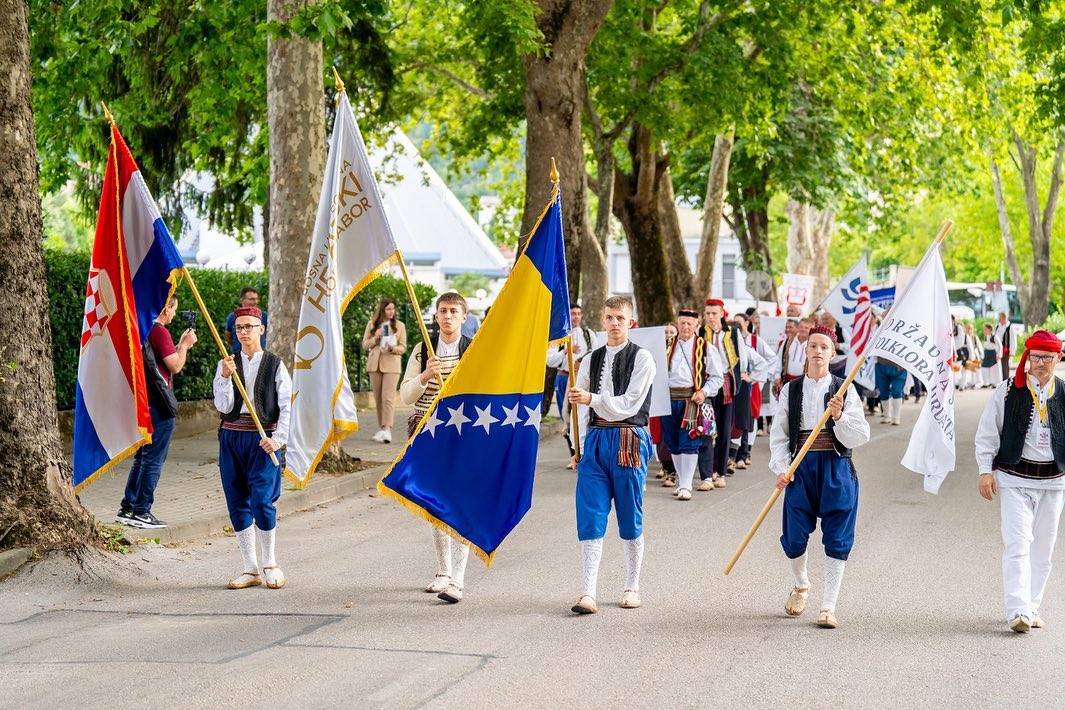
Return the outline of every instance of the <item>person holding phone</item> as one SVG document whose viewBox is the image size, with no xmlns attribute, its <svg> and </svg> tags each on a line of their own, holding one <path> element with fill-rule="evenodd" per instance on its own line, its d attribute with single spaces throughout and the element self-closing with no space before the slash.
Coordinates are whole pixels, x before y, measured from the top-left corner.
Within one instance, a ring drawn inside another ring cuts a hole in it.
<svg viewBox="0 0 1065 710">
<path fill-rule="evenodd" d="M 370 376 L 380 430 L 371 438 L 380 443 L 391 443 L 394 420 L 395 402 L 402 366 L 402 355 L 406 352 L 407 338 L 405 324 L 396 317 L 396 301 L 383 296 L 379 302 L 374 317 L 367 325 L 362 344 L 367 354 L 367 370 Z"/>
</svg>

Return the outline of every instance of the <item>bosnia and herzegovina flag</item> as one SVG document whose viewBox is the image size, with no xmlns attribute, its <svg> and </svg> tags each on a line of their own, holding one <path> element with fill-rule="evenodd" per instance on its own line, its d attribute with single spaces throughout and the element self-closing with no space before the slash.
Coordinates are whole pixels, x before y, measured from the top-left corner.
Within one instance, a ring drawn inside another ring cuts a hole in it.
<svg viewBox="0 0 1065 710">
<path fill-rule="evenodd" d="M 378 484 L 378 490 L 455 537 L 467 541 L 488 566 L 502 541 L 530 509 L 538 446 L 546 355 L 549 342 L 569 336 L 569 303 L 560 202 L 557 183 L 551 201 L 474 339 L 386 476 Z"/>
<path fill-rule="evenodd" d="M 183 263 L 137 165 L 117 128 L 113 124 L 87 284 L 76 388 L 72 463 L 73 483 L 78 491 L 151 440 L 152 426 L 145 381 L 141 344 L 176 286 Z"/>
</svg>

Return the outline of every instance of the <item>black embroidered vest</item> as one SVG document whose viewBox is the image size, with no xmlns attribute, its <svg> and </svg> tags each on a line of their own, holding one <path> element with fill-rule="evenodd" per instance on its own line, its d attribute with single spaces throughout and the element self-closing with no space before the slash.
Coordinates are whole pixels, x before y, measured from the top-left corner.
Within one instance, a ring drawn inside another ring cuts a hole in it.
<svg viewBox="0 0 1065 710">
<path fill-rule="evenodd" d="M 804 443 L 800 439 L 802 408 L 804 395 L 803 386 L 806 376 L 804 375 L 789 383 L 788 404 L 789 450 L 793 458 Z M 836 452 L 841 458 L 851 458 L 852 451 L 841 444 L 835 436 L 834 431 L 835 422 L 830 416 L 826 424 L 826 429 L 833 434 L 833 440 Z M 832 380 L 824 405 L 839 391 L 844 379 L 831 374 Z"/>
<path fill-rule="evenodd" d="M 999 450 L 994 460 L 996 468 L 1000 465 L 1008 466 L 1016 464 L 1020 461 L 1027 433 L 1036 417 L 1032 395 L 1027 387 L 1017 388 L 1011 384 L 1008 388 L 1004 404 L 1004 413 Z M 1058 472 L 1065 471 L 1065 384 L 1061 379 L 1055 378 L 1055 392 L 1048 401 L 1048 411 L 1051 434 L 1051 447 Z"/>
<path fill-rule="evenodd" d="M 641 348 L 633 342 L 629 342 L 626 346 L 614 355 L 614 366 L 612 371 L 613 393 L 625 392 L 630 382 L 636 357 Z M 606 355 L 606 346 L 602 346 L 591 352 L 590 356 L 589 381 L 589 392 L 598 394 Z M 648 425 L 648 414 L 650 406 L 651 394 L 650 389 L 640 409 L 635 415 L 623 421 L 627 425 L 642 427 Z M 593 421 L 598 416 L 593 409 L 590 415 Z"/>
<path fill-rule="evenodd" d="M 264 429 L 272 429 L 280 416 L 280 411 L 276 381 L 276 374 L 281 362 L 280 358 L 271 352 L 263 351 L 255 382 L 251 384 L 247 383 L 244 377 L 242 355 L 238 352 L 234 357 L 237 374 L 251 396 L 257 413 Z M 234 422 L 239 418 L 243 400 L 238 393 L 235 397 L 232 410 L 227 414 L 220 415 L 223 421 Z"/>
</svg>

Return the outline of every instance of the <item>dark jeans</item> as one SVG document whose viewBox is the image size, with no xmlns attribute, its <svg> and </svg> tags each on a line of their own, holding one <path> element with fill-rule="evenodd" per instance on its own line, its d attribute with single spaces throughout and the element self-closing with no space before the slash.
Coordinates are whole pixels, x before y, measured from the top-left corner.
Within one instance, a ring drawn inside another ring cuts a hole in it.
<svg viewBox="0 0 1065 710">
<path fill-rule="evenodd" d="M 120 506 L 121 510 L 129 510 L 138 514 L 150 513 L 154 499 L 154 495 L 168 451 L 175 425 L 177 419 L 156 420 L 153 412 L 154 431 L 151 444 L 144 445 L 135 453 L 133 464 L 128 477 L 124 496 Z"/>
<path fill-rule="evenodd" d="M 735 409 L 735 401 L 731 402 L 726 406 L 723 401 L 723 396 L 720 392 L 711 400 L 715 414 L 717 431 L 717 437 L 712 442 L 707 438 L 699 449 L 698 464 L 698 470 L 701 481 L 711 478 L 713 474 L 725 475 L 730 457 L 730 447 Z"/>
</svg>

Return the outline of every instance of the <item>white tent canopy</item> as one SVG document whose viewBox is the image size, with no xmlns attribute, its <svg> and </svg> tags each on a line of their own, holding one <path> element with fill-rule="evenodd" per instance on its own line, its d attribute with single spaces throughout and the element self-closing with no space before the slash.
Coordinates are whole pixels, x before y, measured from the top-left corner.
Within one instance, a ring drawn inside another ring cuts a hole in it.
<svg viewBox="0 0 1065 710">
<path fill-rule="evenodd" d="M 372 164 L 377 174 L 386 210 L 398 245 L 411 268 L 412 276 L 441 290 L 446 279 L 464 273 L 480 274 L 492 279 L 505 278 L 510 266 L 509 260 L 499 250 L 403 132 L 396 129 L 383 147 L 370 147 Z M 263 268 L 262 219 L 256 214 L 253 243 L 241 245 L 236 239 L 219 232 L 205 220 L 194 214 L 187 214 L 188 225 L 178 245 L 187 261 L 194 261 L 207 268 L 243 271 Z M 201 189 L 209 190 L 212 185 L 211 176 L 204 174 L 195 174 L 189 178 Z"/>
</svg>

